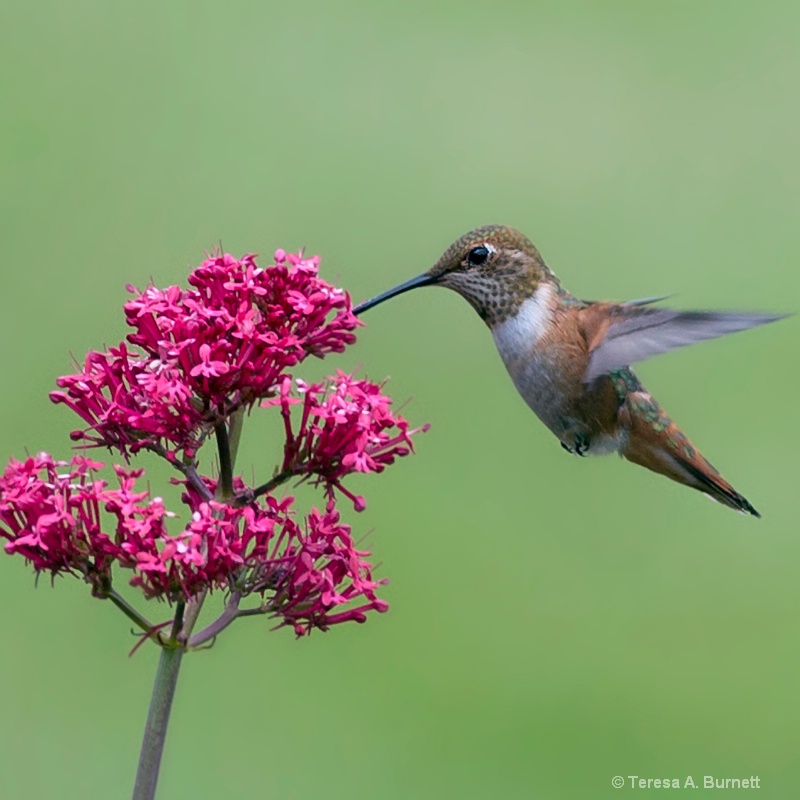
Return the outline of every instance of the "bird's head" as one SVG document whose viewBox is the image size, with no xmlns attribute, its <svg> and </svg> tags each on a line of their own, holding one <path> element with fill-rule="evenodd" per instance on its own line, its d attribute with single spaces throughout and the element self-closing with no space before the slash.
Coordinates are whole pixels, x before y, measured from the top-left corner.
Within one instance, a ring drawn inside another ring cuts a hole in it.
<svg viewBox="0 0 800 800">
<path fill-rule="evenodd" d="M 532 294 L 543 281 L 556 280 L 531 241 L 517 230 L 506 226 L 490 225 L 478 228 L 462 236 L 445 251 L 430 270 L 356 307 L 354 311 L 359 314 L 390 298 L 420 286 L 435 285 L 447 287 L 461 294 L 487 323 L 492 325 L 512 315 L 523 301 Z"/>
</svg>

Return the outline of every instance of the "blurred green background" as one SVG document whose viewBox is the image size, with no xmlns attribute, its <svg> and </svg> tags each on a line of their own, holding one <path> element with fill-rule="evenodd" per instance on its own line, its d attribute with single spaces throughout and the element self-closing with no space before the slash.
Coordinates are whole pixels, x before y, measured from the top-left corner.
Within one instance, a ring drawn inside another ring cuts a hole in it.
<svg viewBox="0 0 800 800">
<path fill-rule="evenodd" d="M 619 299 L 673 292 L 683 307 L 797 309 L 800 188 L 800 4 L 724 0 L 645 2 L 141 3 L 7 3 L 2 12 L 2 288 L 0 300 L 2 458 L 42 449 L 67 456 L 73 417 L 46 399 L 57 375 L 70 371 L 70 356 L 121 339 L 124 284 L 175 283 L 218 242 L 233 253 L 304 247 L 323 256 L 323 275 L 362 299 L 426 269 L 451 240 L 480 223 L 503 222 L 525 230 L 574 294 Z M 643 364 L 638 374 L 706 454 L 765 516 L 747 519 L 619 459 L 571 459 L 517 397 L 480 321 L 460 297 L 423 289 L 372 312 L 355 348 L 307 372 L 362 366 L 370 377 L 391 376 L 390 390 L 413 422 L 432 421 L 414 457 L 359 485 L 370 506 L 348 520 L 364 532 L 387 577 L 391 613 L 300 641 L 248 619 L 228 632 L 212 651 L 186 658 L 171 727 L 159 796 L 245 798 L 660 798 L 665 792 L 611 788 L 611 777 L 761 777 L 762 789 L 723 794 L 794 799 L 800 792 L 800 624 L 796 319 L 683 351 Z M 21 559 L 0 558 L 3 640 L 0 657 L 0 796 L 10 798 L 124 798 L 130 793 L 157 653 L 145 647 L 132 659 L 128 622 L 73 581 L 34 584 Z M 254 426 L 239 463 L 246 475 L 271 471 L 275 446 Z M 165 473 L 150 462 L 156 492 Z"/>
</svg>

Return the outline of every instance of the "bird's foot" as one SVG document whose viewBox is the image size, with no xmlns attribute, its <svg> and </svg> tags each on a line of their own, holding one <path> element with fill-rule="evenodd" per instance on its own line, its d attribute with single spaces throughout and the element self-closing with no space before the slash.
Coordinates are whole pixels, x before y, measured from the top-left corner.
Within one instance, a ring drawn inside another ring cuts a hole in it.
<svg viewBox="0 0 800 800">
<path fill-rule="evenodd" d="M 581 435 L 575 435 L 572 446 L 562 441 L 560 446 L 570 453 L 582 457 L 587 455 L 589 448 L 589 440 L 585 437 Z"/>
</svg>

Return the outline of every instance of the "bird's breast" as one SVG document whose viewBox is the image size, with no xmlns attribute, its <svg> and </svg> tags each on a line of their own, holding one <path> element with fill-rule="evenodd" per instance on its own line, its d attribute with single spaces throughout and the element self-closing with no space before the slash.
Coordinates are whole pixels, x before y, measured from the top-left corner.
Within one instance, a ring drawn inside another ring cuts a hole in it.
<svg viewBox="0 0 800 800">
<path fill-rule="evenodd" d="M 556 435 L 561 436 L 563 432 L 562 412 L 568 402 L 569 386 L 565 384 L 566 375 L 561 362 L 562 350 L 553 340 L 555 307 L 555 288 L 549 284 L 543 284 L 521 304 L 518 313 L 495 326 L 492 332 L 497 349 L 518 391 L 529 406 Z"/>
</svg>

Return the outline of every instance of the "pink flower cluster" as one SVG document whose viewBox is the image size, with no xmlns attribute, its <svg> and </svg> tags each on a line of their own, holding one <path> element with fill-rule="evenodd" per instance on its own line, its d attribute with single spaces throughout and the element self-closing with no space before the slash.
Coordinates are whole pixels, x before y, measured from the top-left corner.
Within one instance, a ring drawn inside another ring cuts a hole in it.
<svg viewBox="0 0 800 800">
<path fill-rule="evenodd" d="M 359 512 L 366 502 L 343 486 L 348 474 L 378 472 L 412 450 L 412 436 L 419 431 L 394 412 L 382 386 L 339 371 L 325 382 L 309 385 L 290 373 L 304 358 L 343 351 L 353 340 L 358 323 L 347 294 L 318 278 L 318 259 L 277 251 L 273 264 L 261 270 L 252 256 L 214 255 L 190 273 L 188 289 L 147 287 L 123 307 L 132 332 L 116 347 L 88 353 L 81 372 L 60 378 L 51 398 L 75 411 L 87 427 L 73 432 L 72 439 L 115 450 L 126 459 L 145 448 L 160 454 L 182 473 L 184 521 L 168 510 L 162 499 L 136 487 L 144 471 L 116 466 L 114 486 L 97 474 L 105 465 L 81 455 L 61 463 L 44 453 L 19 461 L 12 459 L 0 479 L 0 539 L 6 539 L 5 552 L 21 554 L 40 573 L 78 575 L 88 582 L 97 596 L 120 600 L 113 589 L 114 570 L 128 571 L 128 581 L 150 599 L 187 603 L 212 590 L 224 590 L 234 602 L 254 594 L 260 604 L 246 613 L 268 613 L 301 634 L 348 620 L 363 622 L 367 611 L 385 611 L 388 605 L 375 595 L 381 581 L 373 578 L 367 552 L 357 548 L 336 507 L 336 491 L 349 498 Z M 273 479 L 251 489 L 233 475 L 228 424 L 258 402 L 281 412 L 285 433 L 281 454 L 267 467 Z M 297 512 L 292 497 L 276 498 L 277 486 L 293 478 L 310 478 L 325 488 L 324 511 Z M 198 452 L 213 430 L 219 449 L 219 481 L 199 473 Z"/>
<path fill-rule="evenodd" d="M 104 464 L 76 455 L 70 462 L 56 461 L 45 452 L 21 461 L 11 459 L 0 481 L 0 537 L 6 539 L 5 552 L 21 554 L 39 572 L 80 574 L 101 594 L 110 579 L 112 565 L 116 562 L 126 568 L 134 568 L 138 552 L 166 535 L 165 519 L 168 514 L 159 498 L 147 501 L 147 493 L 135 493 L 134 484 L 142 471 L 117 468 L 120 486 L 119 490 L 109 490 L 107 482 L 93 476 Z M 117 534 L 110 536 L 103 522 L 102 510 L 110 511 L 117 521 Z"/>
<path fill-rule="evenodd" d="M 51 400 L 68 405 L 83 419 L 89 429 L 74 431 L 72 438 L 118 449 L 126 455 L 148 447 L 174 458 L 180 453 L 192 458 L 211 426 L 237 408 L 269 396 L 284 373 L 310 355 L 321 356 L 343 350 L 356 339 L 352 332 L 360 323 L 352 312 L 347 294 L 318 278 L 318 257 L 305 258 L 278 250 L 273 265 L 259 269 L 252 254 L 238 260 L 225 253 L 208 259 L 189 275 L 190 289 L 149 287 L 139 293 L 125 305 L 126 318 L 133 331 L 119 347 L 89 353 L 80 372 L 60 378 Z"/>
<path fill-rule="evenodd" d="M 216 502 L 198 501 L 196 493 L 187 492 L 183 499 L 196 504 L 189 523 L 175 536 L 167 531 L 168 512 L 160 498 L 150 498 L 148 492 L 135 490 L 141 471 L 116 468 L 119 488 L 112 488 L 93 473 L 105 465 L 77 455 L 71 462 L 56 462 L 45 453 L 21 461 L 11 460 L 0 480 L 0 538 L 6 539 L 5 552 L 21 554 L 39 572 L 81 574 L 101 597 L 110 585 L 112 565 L 133 572 L 130 584 L 141 587 L 147 596 L 173 600 L 190 597 L 203 589 L 230 588 L 234 577 L 240 590 L 259 593 L 264 599 L 264 610 L 294 628 L 299 635 L 346 620 L 364 621 L 366 610 L 386 611 L 388 605 L 374 594 L 381 581 L 373 580 L 367 552 L 355 548 L 349 527 L 340 522 L 339 514 L 331 504 L 324 513 L 312 508 L 302 526 L 295 521 L 291 497 L 279 501 L 271 496 L 240 509 Z M 103 524 L 103 511 L 107 512 L 110 524 Z"/>
<path fill-rule="evenodd" d="M 335 487 L 352 500 L 357 511 L 363 510 L 366 504 L 363 498 L 354 496 L 340 483 L 344 477 L 353 472 L 380 472 L 397 458 L 404 456 L 413 450 L 411 435 L 428 430 L 428 424 L 412 431 L 404 418 L 396 415 L 390 410 L 391 399 L 381 391 L 383 387 L 365 380 L 358 380 L 338 370 L 336 376 L 327 382 L 310 385 L 296 379 L 296 392 L 302 399 L 292 396 L 292 379 L 287 377 L 282 381 L 278 397 L 265 401 L 264 406 L 279 405 L 283 416 L 286 438 L 282 471 L 315 476 L 330 488 Z M 300 405 L 299 422 L 295 431 L 291 410 L 293 405 Z"/>
</svg>

